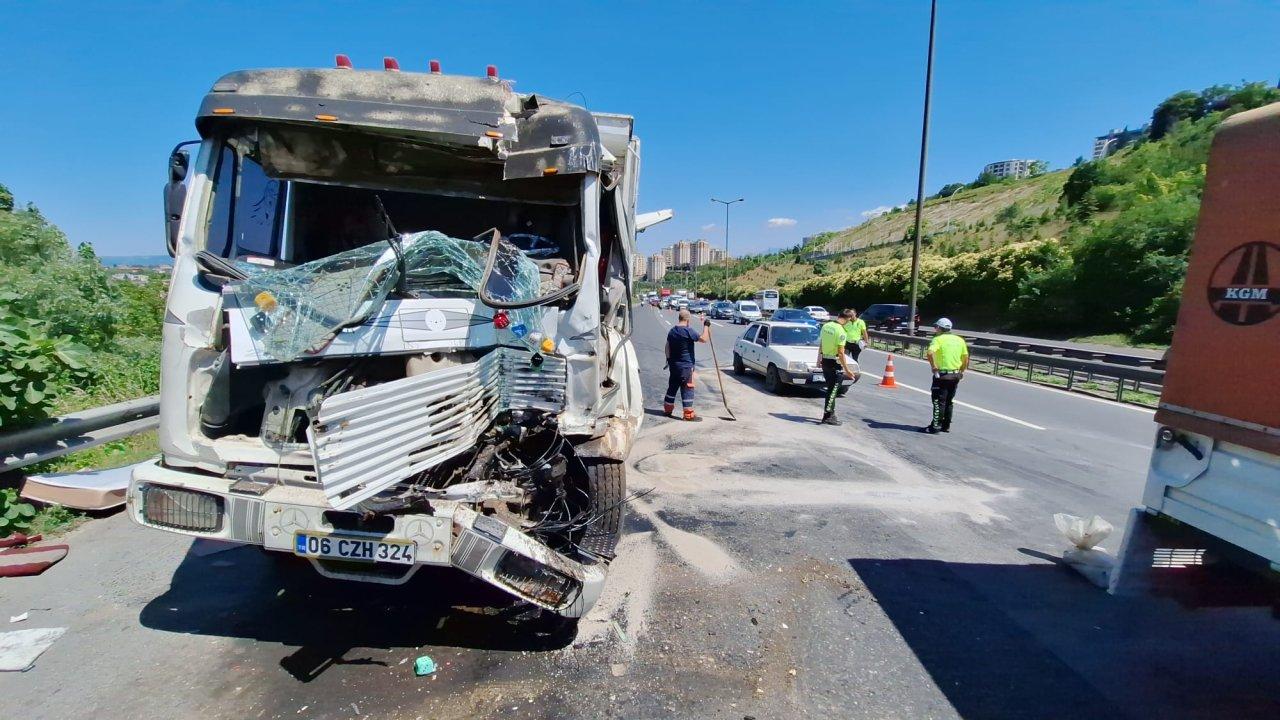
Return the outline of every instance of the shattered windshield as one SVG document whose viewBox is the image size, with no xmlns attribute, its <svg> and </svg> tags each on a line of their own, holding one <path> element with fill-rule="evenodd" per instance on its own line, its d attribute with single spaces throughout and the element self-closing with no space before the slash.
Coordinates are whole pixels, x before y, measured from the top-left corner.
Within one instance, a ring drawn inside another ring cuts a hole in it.
<svg viewBox="0 0 1280 720">
<path fill-rule="evenodd" d="M 363 323 L 378 312 L 390 294 L 398 288 L 410 297 L 440 291 L 466 291 L 479 294 L 483 283 L 485 296 L 507 303 L 522 304 L 537 300 L 543 293 L 539 267 L 508 242 L 494 236 L 503 259 L 497 280 L 484 278 L 491 243 L 453 238 L 433 230 L 400 235 L 395 241 L 379 241 L 287 269 L 271 270 L 249 263 L 236 263 L 248 277 L 228 289 L 241 309 L 257 308 L 250 321 L 254 343 L 260 352 L 284 363 L 320 349 L 340 330 Z M 536 309 L 514 310 L 512 324 L 536 328 Z"/>
</svg>

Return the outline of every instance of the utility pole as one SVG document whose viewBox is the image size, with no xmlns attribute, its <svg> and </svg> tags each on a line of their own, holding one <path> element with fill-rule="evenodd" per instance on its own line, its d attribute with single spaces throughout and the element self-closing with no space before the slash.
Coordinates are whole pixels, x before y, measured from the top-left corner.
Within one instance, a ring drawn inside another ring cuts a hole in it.
<svg viewBox="0 0 1280 720">
<path fill-rule="evenodd" d="M 729 301 L 729 209 L 732 204 L 745 201 L 741 197 L 735 200 L 727 201 L 711 198 L 712 202 L 723 204 L 725 209 L 725 228 L 724 232 L 725 238 L 724 277 L 725 283 L 723 300 Z"/>
<path fill-rule="evenodd" d="M 921 146 L 919 168 L 911 270 L 910 311 L 908 322 L 909 334 L 914 336 L 917 330 L 916 326 L 919 268 L 922 234 L 923 206 L 925 197 L 925 185 L 932 82 L 937 4 L 937 0 L 932 0 L 931 7 L 923 114 Z"/>
</svg>

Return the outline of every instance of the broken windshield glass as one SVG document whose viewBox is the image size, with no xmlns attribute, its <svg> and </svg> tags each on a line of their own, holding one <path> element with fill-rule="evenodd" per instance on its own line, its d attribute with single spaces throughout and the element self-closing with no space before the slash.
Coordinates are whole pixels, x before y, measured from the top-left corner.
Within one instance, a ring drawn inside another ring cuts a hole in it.
<svg viewBox="0 0 1280 720">
<path fill-rule="evenodd" d="M 379 241 L 287 269 L 275 270 L 248 263 L 235 263 L 249 277 L 228 288 L 239 307 L 258 310 L 250 319 L 251 335 L 258 352 L 285 363 L 322 348 L 338 331 L 363 323 L 374 315 L 397 287 L 411 295 L 448 291 L 480 293 L 491 243 L 453 238 L 432 230 L 401 235 L 396 246 L 390 241 Z M 484 295 L 502 303 L 522 306 L 539 298 L 542 288 L 538 266 L 513 245 L 495 237 L 502 260 L 501 282 L 490 281 Z M 537 310 L 528 308 L 512 311 L 512 325 L 527 328 L 540 327 Z M 528 345 L 527 335 L 519 339 Z"/>
</svg>

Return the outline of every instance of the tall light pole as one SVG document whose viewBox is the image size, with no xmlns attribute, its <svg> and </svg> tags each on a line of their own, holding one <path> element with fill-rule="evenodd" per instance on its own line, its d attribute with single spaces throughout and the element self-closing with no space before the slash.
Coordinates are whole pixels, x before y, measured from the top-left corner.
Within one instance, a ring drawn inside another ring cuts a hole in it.
<svg viewBox="0 0 1280 720">
<path fill-rule="evenodd" d="M 723 300 L 729 300 L 729 208 L 732 204 L 745 201 L 740 197 L 739 199 L 727 201 L 711 198 L 712 202 L 723 204 L 725 209 L 725 254 L 724 263 L 725 287 Z"/>
<path fill-rule="evenodd" d="M 929 130 L 932 80 L 933 69 L 937 0 L 932 0 L 930 19 L 926 76 L 918 182 L 911 270 L 910 305 L 908 324 L 909 334 L 914 336 L 917 329 L 916 324 L 919 266 L 921 248 L 923 207 L 924 201 L 928 135 Z"/>
</svg>

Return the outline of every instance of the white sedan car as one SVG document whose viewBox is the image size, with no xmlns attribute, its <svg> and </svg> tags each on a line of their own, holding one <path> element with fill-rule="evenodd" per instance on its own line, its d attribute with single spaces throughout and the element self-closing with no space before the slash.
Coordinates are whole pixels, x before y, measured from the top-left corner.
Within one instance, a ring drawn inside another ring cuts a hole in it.
<svg viewBox="0 0 1280 720">
<path fill-rule="evenodd" d="M 826 322 L 832 318 L 826 309 L 820 306 L 805 306 L 803 309 L 814 319 L 820 322 Z"/>
<path fill-rule="evenodd" d="M 761 321 L 751 324 L 734 345 L 733 366 L 736 374 L 742 375 L 749 369 L 764 374 L 766 388 L 775 393 L 780 392 L 783 385 L 823 385 L 824 381 L 821 367 L 817 361 L 819 328 L 804 323 Z M 853 381 L 842 379 L 841 396 Z M 858 369 L 856 361 L 849 361 L 849 365 L 857 377 Z"/>
</svg>

